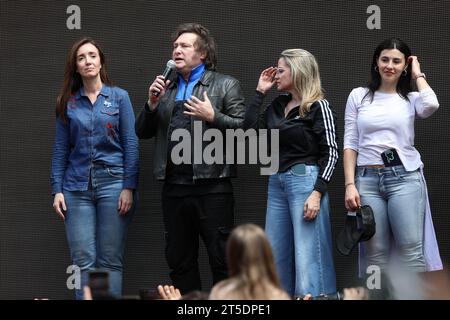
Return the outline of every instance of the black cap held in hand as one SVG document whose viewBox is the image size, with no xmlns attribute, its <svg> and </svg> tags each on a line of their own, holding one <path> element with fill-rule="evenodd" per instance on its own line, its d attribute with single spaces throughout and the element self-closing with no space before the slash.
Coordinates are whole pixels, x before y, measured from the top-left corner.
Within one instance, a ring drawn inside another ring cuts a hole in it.
<svg viewBox="0 0 450 320">
<path fill-rule="evenodd" d="M 336 238 L 336 245 L 337 249 L 341 254 L 345 255 L 349 255 L 357 244 L 362 241 L 367 241 L 374 235 L 376 230 L 376 226 L 374 217 L 373 212 L 371 207 L 367 205 L 360 207 L 356 212 L 356 215 L 351 215 L 347 214 L 343 228 Z"/>
</svg>

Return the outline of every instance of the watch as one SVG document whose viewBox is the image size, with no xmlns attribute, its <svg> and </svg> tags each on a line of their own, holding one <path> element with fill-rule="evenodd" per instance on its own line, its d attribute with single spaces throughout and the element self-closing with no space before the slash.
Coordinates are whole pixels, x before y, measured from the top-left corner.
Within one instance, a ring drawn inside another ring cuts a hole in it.
<svg viewBox="0 0 450 320">
<path fill-rule="evenodd" d="M 425 73 L 421 73 L 417 75 L 414 80 L 416 80 L 421 77 L 424 77 L 422 78 L 426 79 L 426 77 Z"/>
</svg>

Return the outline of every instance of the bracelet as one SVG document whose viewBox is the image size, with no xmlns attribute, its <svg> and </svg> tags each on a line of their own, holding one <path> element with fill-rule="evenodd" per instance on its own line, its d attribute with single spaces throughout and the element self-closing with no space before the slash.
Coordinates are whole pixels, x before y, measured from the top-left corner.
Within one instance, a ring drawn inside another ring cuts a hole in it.
<svg viewBox="0 0 450 320">
<path fill-rule="evenodd" d="M 350 182 L 350 183 L 345 184 L 345 190 L 348 186 L 352 185 L 356 185 L 355 184 L 354 182 Z"/>
<path fill-rule="evenodd" d="M 419 73 L 421 74 L 417 75 L 417 78 L 416 76 L 414 80 L 416 80 L 421 77 L 424 77 L 422 78 L 426 79 L 426 77 L 425 73 Z"/>
</svg>

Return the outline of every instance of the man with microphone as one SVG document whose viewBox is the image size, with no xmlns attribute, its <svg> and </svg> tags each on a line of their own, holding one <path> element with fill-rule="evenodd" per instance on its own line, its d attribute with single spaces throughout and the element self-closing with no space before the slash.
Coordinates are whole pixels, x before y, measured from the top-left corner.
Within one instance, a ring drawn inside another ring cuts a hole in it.
<svg viewBox="0 0 450 320">
<path fill-rule="evenodd" d="M 201 123 L 201 133 L 210 128 L 219 129 L 225 139 L 225 129 L 242 128 L 245 110 L 243 94 L 238 81 L 232 77 L 215 72 L 217 61 L 216 45 L 208 29 L 196 22 L 179 25 L 173 35 L 173 45 L 172 58 L 175 66 L 176 78 L 171 81 L 168 76 L 173 64 L 170 60 L 163 75 L 159 75 L 149 87 L 148 100 L 136 120 L 136 135 L 142 139 L 156 137 L 156 147 L 154 153 L 154 174 L 157 180 L 164 181 L 162 192 L 162 207 L 166 236 L 166 259 L 171 270 L 170 275 L 174 286 L 184 294 L 194 290 L 202 290 L 198 264 L 199 235 L 203 240 L 207 249 L 214 284 L 227 277 L 227 267 L 225 261 L 225 247 L 227 238 L 234 223 L 234 198 L 230 178 L 236 176 L 236 168 L 234 164 L 206 164 L 203 159 L 194 159 L 196 150 L 202 153 L 206 144 L 198 146 L 194 144 L 204 140 L 195 136 Z M 179 155 L 183 160 L 180 164 L 179 157 L 174 156 L 172 152 L 179 142 L 176 129 L 183 129 L 191 135 L 189 153 Z"/>
</svg>

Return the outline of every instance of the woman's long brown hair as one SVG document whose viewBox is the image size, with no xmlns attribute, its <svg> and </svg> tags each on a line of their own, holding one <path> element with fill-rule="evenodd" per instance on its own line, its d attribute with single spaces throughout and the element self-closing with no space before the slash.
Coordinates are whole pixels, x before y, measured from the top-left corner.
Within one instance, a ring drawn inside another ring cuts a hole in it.
<svg viewBox="0 0 450 320">
<path fill-rule="evenodd" d="M 103 84 L 111 85 L 107 72 L 105 57 L 103 51 L 96 41 L 88 37 L 84 37 L 73 44 L 67 56 L 65 65 L 63 85 L 57 98 L 56 112 L 56 116 L 61 118 L 65 123 L 67 120 L 66 112 L 67 108 L 67 104 L 73 94 L 74 95 L 83 85 L 80 74 L 77 72 L 76 57 L 78 49 L 85 44 L 89 43 L 95 46 L 98 50 L 102 67 L 100 70 L 100 77 Z"/>
</svg>

